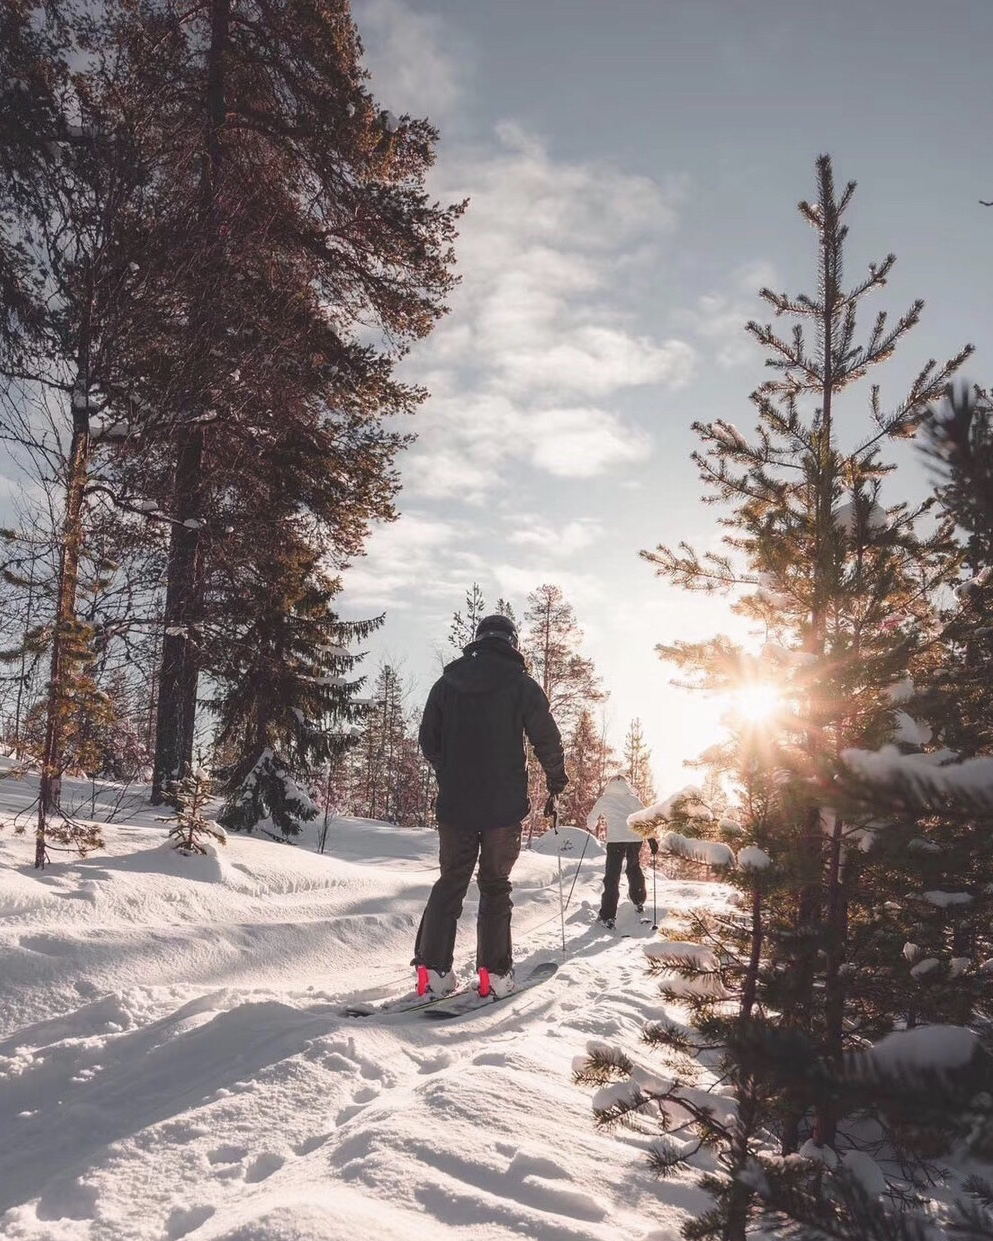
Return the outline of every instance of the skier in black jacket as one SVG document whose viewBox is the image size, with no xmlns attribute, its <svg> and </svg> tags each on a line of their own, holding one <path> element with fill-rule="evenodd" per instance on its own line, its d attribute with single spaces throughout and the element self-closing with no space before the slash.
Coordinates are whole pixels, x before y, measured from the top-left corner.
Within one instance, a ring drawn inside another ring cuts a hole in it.
<svg viewBox="0 0 993 1241">
<path fill-rule="evenodd" d="M 437 774 L 439 789 L 436 805 L 441 875 L 433 887 L 418 930 L 415 947 L 418 993 L 443 995 L 455 987 L 453 964 L 457 921 L 478 858 L 479 905 L 477 923 L 477 963 L 480 994 L 504 995 L 513 990 L 511 871 L 521 848 L 521 822 L 530 813 L 525 736 L 531 743 L 545 773 L 548 795 L 544 814 L 552 814 L 557 796 L 567 785 L 561 738 L 542 688 L 526 672 L 515 626 L 506 616 L 492 615 L 481 620 L 462 657 L 448 665 L 428 695 L 419 734 L 420 747 Z"/>
</svg>

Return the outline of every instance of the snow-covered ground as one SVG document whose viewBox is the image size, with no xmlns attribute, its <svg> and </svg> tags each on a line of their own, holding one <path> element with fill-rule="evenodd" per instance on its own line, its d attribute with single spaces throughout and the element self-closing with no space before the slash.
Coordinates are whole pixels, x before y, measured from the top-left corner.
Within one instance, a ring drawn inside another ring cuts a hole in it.
<svg viewBox="0 0 993 1241">
<path fill-rule="evenodd" d="M 80 812 L 117 820 L 106 828 L 106 849 L 85 859 L 62 853 L 43 873 L 31 869 L 33 781 L 0 781 L 0 988 L 0 1236 L 35 1241 L 353 1241 L 358 1236 L 468 1240 L 677 1239 L 682 1220 L 706 1204 L 688 1174 L 660 1184 L 646 1163 L 649 1131 L 594 1132 L 590 1092 L 572 1084 L 572 1062 L 592 1040 L 608 1040 L 636 1054 L 644 1021 L 659 1015 L 658 984 L 646 974 L 644 948 L 659 938 L 623 900 L 615 933 L 593 925 L 602 867 L 601 849 L 590 841 L 566 915 L 567 957 L 553 980 L 501 1006 L 441 1024 L 410 1014 L 355 1020 L 340 1015 L 344 1001 L 407 988 L 413 935 L 435 872 L 435 833 L 358 820 L 332 821 L 325 855 L 314 852 L 315 828 L 297 848 L 262 839 L 233 837 L 218 858 L 187 858 L 163 847 L 166 829 L 135 791 L 119 806 L 118 791 L 71 787 Z M 562 957 L 556 853 L 547 839 L 515 868 L 515 934 L 518 968 Z M 658 881 L 660 922 L 674 940 L 686 909 L 728 899 L 719 885 Z M 468 974 L 473 965 L 475 888 L 464 910 L 455 966 Z M 564 891 L 569 894 L 585 835 L 563 830 Z M 18 811 L 28 834 L 13 832 Z"/>
</svg>

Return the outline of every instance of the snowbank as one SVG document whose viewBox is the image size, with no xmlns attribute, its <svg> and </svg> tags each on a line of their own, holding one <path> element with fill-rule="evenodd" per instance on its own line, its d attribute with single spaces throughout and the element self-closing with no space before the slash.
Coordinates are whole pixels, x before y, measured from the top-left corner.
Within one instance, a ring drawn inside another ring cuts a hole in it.
<svg viewBox="0 0 993 1241">
<path fill-rule="evenodd" d="M 560 825 L 557 834 L 553 831 L 549 831 L 534 839 L 531 846 L 532 851 L 542 855 L 552 855 L 560 853 L 563 859 L 578 862 L 580 858 L 602 858 L 605 854 L 605 846 L 593 835 L 584 829 L 577 827 Z"/>
<path fill-rule="evenodd" d="M 354 819 L 330 822 L 325 856 L 314 851 L 321 824 L 310 824 L 294 846 L 232 834 L 220 860 L 183 857 L 163 847 L 166 828 L 146 804 L 106 830 L 107 849 L 84 860 L 64 854 L 42 873 L 31 869 L 31 838 L 0 832 L 0 1233 L 6 1241 L 302 1241 L 352 1241 L 356 1234 L 459 1241 L 506 1241 L 523 1236 L 609 1241 L 661 1228 L 672 1237 L 707 1201 L 688 1179 L 659 1192 L 637 1133 L 598 1133 L 572 1076 L 572 1058 L 594 1037 L 635 1050 L 647 1014 L 659 1015 L 658 987 L 629 941 L 605 937 L 591 925 L 590 905 L 598 900 L 603 867 L 582 867 L 567 917 L 568 957 L 553 980 L 486 1018 L 472 1016 L 443 1027 L 408 1014 L 362 1022 L 341 1016 L 346 1000 L 393 996 L 411 985 L 410 957 L 417 923 L 437 872 L 438 834 Z M 514 870 L 514 939 L 519 966 L 559 956 L 558 859 L 538 849 L 524 852 Z M 725 906 L 729 893 L 722 885 L 658 880 L 660 903 L 672 911 Z M 464 977 L 473 971 L 478 892 L 472 885 L 460 925 L 455 967 Z M 29 807 L 37 788 L 17 780 L 0 784 L 6 817 Z M 601 847 L 574 828 L 561 837 Z M 112 791 L 101 790 L 96 801 L 110 814 Z M 563 856 L 563 872 L 571 884 L 576 859 Z M 89 790 L 68 783 L 67 795 L 82 801 Z"/>
</svg>

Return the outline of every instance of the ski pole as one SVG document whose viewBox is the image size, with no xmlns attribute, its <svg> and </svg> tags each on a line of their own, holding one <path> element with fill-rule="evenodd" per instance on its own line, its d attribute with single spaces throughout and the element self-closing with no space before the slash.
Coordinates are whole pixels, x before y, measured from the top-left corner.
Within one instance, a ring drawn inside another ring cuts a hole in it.
<svg viewBox="0 0 993 1241">
<path fill-rule="evenodd" d="M 658 931 L 657 912 L 657 858 L 658 854 L 656 849 L 652 856 L 653 882 L 653 923 L 652 930 Z"/>
<path fill-rule="evenodd" d="M 566 940 L 565 935 L 563 883 L 561 861 L 561 850 L 560 843 L 557 839 L 556 849 L 560 906 L 560 918 L 563 960 L 566 956 Z M 554 833 L 558 838 L 558 811 L 556 805 L 552 813 L 552 825 Z"/>
</svg>

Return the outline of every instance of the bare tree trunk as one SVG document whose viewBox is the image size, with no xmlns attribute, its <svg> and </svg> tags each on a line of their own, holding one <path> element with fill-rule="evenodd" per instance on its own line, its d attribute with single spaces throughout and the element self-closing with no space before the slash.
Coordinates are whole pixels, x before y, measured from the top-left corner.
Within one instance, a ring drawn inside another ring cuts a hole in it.
<svg viewBox="0 0 993 1241">
<path fill-rule="evenodd" d="M 194 427 L 182 431 L 176 466 L 175 499 L 177 521 L 173 524 L 169 550 L 161 666 L 156 717 L 156 743 L 152 797 L 153 805 L 166 799 L 168 784 L 181 778 L 192 765 L 197 685 L 199 669 L 198 653 L 203 601 L 203 573 L 200 528 L 184 524 L 196 519 L 201 507 L 201 482 L 204 443 L 202 428 Z"/>
<path fill-rule="evenodd" d="M 165 620 L 156 613 L 154 620 L 154 626 L 152 640 L 151 673 L 151 683 L 149 688 L 148 711 L 146 723 L 145 749 L 147 754 L 152 754 L 155 735 L 158 700 L 158 680 L 156 672 L 160 662 L 160 644 Z"/>
<path fill-rule="evenodd" d="M 27 662 L 27 644 L 30 631 L 34 600 L 34 561 L 32 560 L 29 578 L 25 620 L 25 628 L 20 665 L 20 672 L 16 697 L 13 748 L 15 758 L 20 758 L 21 752 L 21 717 Z"/>
<path fill-rule="evenodd" d="M 828 903 L 827 916 L 828 936 L 825 987 L 825 1026 L 824 1049 L 827 1056 L 839 1062 L 843 1051 L 844 991 L 841 970 L 846 951 L 848 902 L 844 886 L 843 825 L 840 818 L 835 819 L 831 840 L 828 879 Z M 838 1117 L 833 1108 L 821 1108 L 816 1116 L 814 1137 L 818 1145 L 832 1145 L 835 1139 Z"/>
<path fill-rule="evenodd" d="M 81 366 L 72 399 L 72 432 L 68 462 L 66 508 L 60 557 L 47 703 L 46 731 L 42 755 L 36 838 L 35 868 L 45 866 L 47 818 L 59 809 L 63 763 L 63 736 L 68 708 L 68 684 L 71 667 L 71 640 L 76 623 L 76 602 L 80 559 L 83 540 L 83 508 L 90 446 L 87 371 Z"/>
<path fill-rule="evenodd" d="M 164 636 L 161 663 L 152 800 L 156 805 L 165 799 L 165 785 L 192 767 L 201 630 L 205 588 L 201 522 L 203 514 L 205 428 L 200 423 L 182 425 L 177 446 L 175 512 L 168 562 Z M 207 57 L 206 88 L 206 131 L 200 182 L 200 216 L 207 230 L 210 254 L 219 254 L 220 225 L 217 209 L 217 193 L 223 155 L 220 137 L 226 118 L 225 85 L 225 60 L 228 50 L 231 0 L 210 0 L 211 36 Z M 211 280 L 207 277 L 201 307 L 203 326 L 208 333 L 214 329 Z"/>
<path fill-rule="evenodd" d="M 762 900 L 760 891 L 757 887 L 753 894 L 749 965 L 744 980 L 740 1014 L 743 1021 L 750 1018 L 757 994 L 758 975 L 763 939 L 762 912 Z"/>
</svg>

